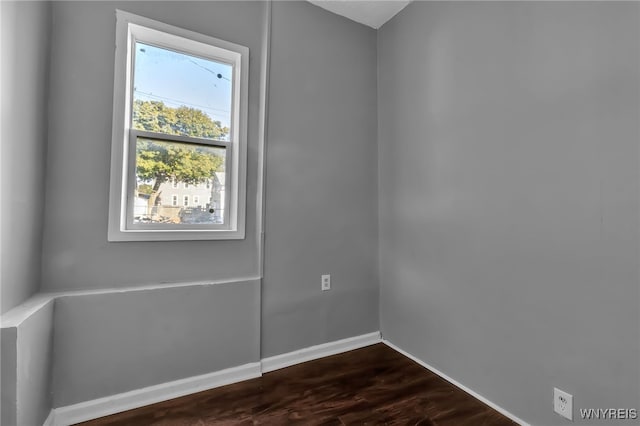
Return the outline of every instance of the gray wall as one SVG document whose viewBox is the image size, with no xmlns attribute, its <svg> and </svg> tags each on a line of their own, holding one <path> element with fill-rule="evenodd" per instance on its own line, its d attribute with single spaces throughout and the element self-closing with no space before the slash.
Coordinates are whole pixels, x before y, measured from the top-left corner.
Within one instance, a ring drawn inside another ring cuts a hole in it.
<svg viewBox="0 0 640 426">
<path fill-rule="evenodd" d="M 39 289 L 40 279 L 41 245 L 43 220 L 44 176 L 47 122 L 46 118 L 49 47 L 49 34 L 51 26 L 51 5 L 47 2 L 36 2 L 20 3 L 5 1 L 0 4 L 2 15 L 2 121 L 1 140 L 2 200 L 0 284 L 1 288 L 0 313 L 4 313 L 25 300 Z"/>
<path fill-rule="evenodd" d="M 1 356 L 2 379 L 1 390 L 2 397 L 1 418 L 1 424 L 6 426 L 17 425 L 38 425 L 43 423 L 51 411 L 52 405 L 51 379 L 52 373 L 52 346 L 53 332 L 52 328 L 53 320 L 54 302 L 50 300 L 36 307 L 32 307 L 28 316 L 21 318 L 16 316 L 3 323 L 2 333 L 0 337 L 2 341 Z"/>
<path fill-rule="evenodd" d="M 258 140 L 258 102 L 260 91 L 260 66 L 265 3 L 259 2 L 53 2 L 53 14 L 49 148 L 47 160 L 47 189 L 43 258 L 43 290 L 104 288 L 157 283 L 220 280 L 258 275 L 258 239 L 256 235 L 257 154 Z M 108 202 L 114 67 L 115 13 L 116 8 L 246 46 L 250 49 L 249 102 L 249 126 L 246 240 L 228 241 L 134 242 L 107 243 Z"/>
<path fill-rule="evenodd" d="M 269 111 L 266 188 L 265 263 L 263 289 L 262 356 L 270 356 L 314 345 L 378 330 L 377 227 L 376 78 L 376 38 L 374 30 L 325 11 L 306 2 L 273 2 L 269 95 Z M 320 292 L 321 274 L 332 274 L 332 291 Z"/>
<path fill-rule="evenodd" d="M 9 426 L 17 423 L 17 327 L 7 327 L 1 329 L 0 339 L 2 343 L 0 353 L 1 382 L 0 393 L 1 397 L 0 418 L 0 424 Z"/>
<path fill-rule="evenodd" d="M 54 301 L 50 301 L 19 325 L 17 336 L 17 402 L 17 425 L 41 425 L 50 413 L 53 400 L 51 382 L 53 358 L 53 323 Z"/>
<path fill-rule="evenodd" d="M 259 345 L 259 280 L 210 285 L 64 297 L 57 300 L 54 321 L 54 363 L 53 378 L 54 406 L 59 407 L 198 375 L 206 374 L 260 360 Z"/>
<path fill-rule="evenodd" d="M 2 218 L 1 223 L 0 314 L 5 313 L 38 291 L 40 284 L 41 245 L 43 222 L 44 178 L 47 123 L 46 113 L 48 84 L 49 36 L 51 25 L 51 5 L 47 2 L 5 2 L 0 2 L 2 25 L 1 45 L 2 59 L 1 179 Z M 1 423 L 6 426 L 17 424 L 41 424 L 48 414 L 51 406 L 49 388 L 49 336 L 46 330 L 52 324 L 41 316 L 47 314 L 48 307 L 35 314 L 19 327 L 2 328 L 1 343 L 2 412 Z"/>
<path fill-rule="evenodd" d="M 54 326 L 53 403 L 58 407 L 195 375 L 208 373 L 260 359 L 260 282 L 246 279 L 259 276 L 257 225 L 258 145 L 259 98 L 261 89 L 260 74 L 266 4 L 261 2 L 110 2 L 56 2 L 52 3 L 50 126 L 47 162 L 47 193 L 42 265 L 44 291 L 101 289 L 178 282 L 241 281 L 211 286 L 186 286 L 120 293 L 94 294 L 61 298 L 57 301 Z M 107 224 L 113 88 L 113 72 L 116 8 L 242 45 L 250 48 L 249 93 L 249 125 L 246 239 L 233 241 L 132 242 L 107 243 Z"/>
<path fill-rule="evenodd" d="M 53 8 L 49 149 L 47 159 L 47 193 L 42 265 L 44 291 L 99 289 L 175 282 L 228 280 L 259 275 L 256 209 L 260 75 L 266 2 L 54 2 Z M 267 162 L 267 190 L 272 196 L 267 208 L 265 278 L 262 357 L 378 330 L 377 234 L 376 69 L 376 32 L 310 5 L 296 2 L 274 4 L 269 141 L 274 140 Z M 247 239 L 240 241 L 150 242 L 108 243 L 106 239 L 113 83 L 114 9 L 118 8 L 250 47 L 250 87 Z M 57 407 L 260 360 L 260 285 L 253 280 L 249 286 L 237 282 L 200 288 L 196 286 L 67 297 L 57 300 L 54 325 L 53 404 Z M 332 273 L 334 289 L 326 294 L 319 291 L 320 274 Z M 195 348 L 202 357 L 185 362 L 184 351 Z"/>
<path fill-rule="evenodd" d="M 639 392 L 639 190 L 640 36 L 639 3 L 466 3 L 414 2 L 379 31 L 379 126 L 381 329 L 384 337 L 535 426 L 568 424 L 551 410 L 554 385 L 574 395 L 575 417 L 579 408 L 638 408 Z"/>
</svg>

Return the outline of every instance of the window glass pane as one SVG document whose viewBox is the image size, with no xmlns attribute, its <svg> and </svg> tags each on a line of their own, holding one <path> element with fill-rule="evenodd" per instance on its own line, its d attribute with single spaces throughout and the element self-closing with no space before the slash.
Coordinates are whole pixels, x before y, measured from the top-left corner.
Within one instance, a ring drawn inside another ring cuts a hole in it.
<svg viewBox="0 0 640 426">
<path fill-rule="evenodd" d="M 153 139 L 138 137 L 136 141 L 136 182 L 133 223 L 220 224 L 224 223 L 225 212 L 225 172 L 226 148 L 195 144 L 171 142 Z M 203 185 L 195 186 L 196 183 L 202 183 L 209 179 L 212 183 L 208 189 Z M 188 187 L 180 184 L 177 189 L 173 187 L 174 179 L 176 182 L 191 183 Z M 194 200 L 209 200 L 206 204 Z"/>
<path fill-rule="evenodd" d="M 233 69 L 231 65 L 158 47 L 136 41 L 135 50 L 132 125 L 135 129 L 171 134 L 226 141 L 230 141 L 232 86 L 231 82 Z"/>
</svg>

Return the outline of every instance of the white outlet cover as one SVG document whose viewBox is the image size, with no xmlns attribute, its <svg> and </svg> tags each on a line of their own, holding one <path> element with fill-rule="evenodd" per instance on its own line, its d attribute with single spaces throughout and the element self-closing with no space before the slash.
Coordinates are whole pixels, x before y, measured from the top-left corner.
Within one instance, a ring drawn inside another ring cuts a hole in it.
<svg viewBox="0 0 640 426">
<path fill-rule="evenodd" d="M 557 388 L 554 388 L 554 411 L 560 415 L 572 421 L 573 409 L 572 399 L 572 395 Z"/>
<path fill-rule="evenodd" d="M 330 290 L 331 287 L 330 276 L 329 274 L 325 275 L 322 275 L 321 278 L 321 287 L 322 291 L 325 291 Z"/>
</svg>

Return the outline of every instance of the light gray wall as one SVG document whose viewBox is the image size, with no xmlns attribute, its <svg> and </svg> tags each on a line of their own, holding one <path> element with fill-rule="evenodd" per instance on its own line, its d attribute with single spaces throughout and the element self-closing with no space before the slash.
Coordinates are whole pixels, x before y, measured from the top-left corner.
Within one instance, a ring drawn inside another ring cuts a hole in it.
<svg viewBox="0 0 640 426">
<path fill-rule="evenodd" d="M 376 31 L 302 1 L 298 2 L 273 2 L 269 92 L 269 112 L 266 185 L 265 266 L 263 286 L 262 355 L 266 357 L 322 343 L 378 330 L 377 226 L 376 77 Z M 331 274 L 333 288 L 327 292 L 320 291 L 321 274 Z"/>
<path fill-rule="evenodd" d="M 72 2 L 53 2 L 50 123 L 49 146 L 47 161 L 47 190 L 43 258 L 43 288 L 47 290 L 103 288 L 155 283 L 219 280 L 258 275 L 258 241 L 256 234 L 257 157 L 261 51 L 265 2 L 92 2 Z M 246 46 L 250 49 L 249 96 L 249 124 L 246 240 L 227 241 L 135 242 L 107 243 L 107 224 L 113 90 L 113 74 L 115 31 L 115 12 L 116 8 Z"/>
<path fill-rule="evenodd" d="M 552 390 L 554 385 L 574 395 L 574 417 L 580 408 L 638 408 L 639 392 L 639 200 L 640 28 L 638 3 L 414 2 L 378 31 L 381 318 L 382 336 L 533 425 L 558 425 L 568 423 L 552 412 Z"/>
<path fill-rule="evenodd" d="M 50 413 L 53 398 L 51 384 L 53 356 L 53 323 L 54 301 L 50 301 L 18 326 L 17 343 L 17 425 L 41 425 Z"/>
<path fill-rule="evenodd" d="M 47 121 L 46 117 L 49 47 L 49 35 L 51 24 L 51 5 L 47 2 L 16 2 L 4 1 L 0 3 L 2 19 L 2 83 L 1 177 L 2 181 L 1 194 L 2 201 L 0 289 L 0 313 L 4 313 L 38 291 L 40 283 L 41 246 L 43 219 L 44 179 Z"/>
<path fill-rule="evenodd" d="M 259 345 L 259 280 L 222 284 L 64 297 L 57 299 L 54 320 L 54 363 L 53 378 L 54 406 L 59 407 L 198 375 L 206 374 L 260 360 Z"/>
</svg>

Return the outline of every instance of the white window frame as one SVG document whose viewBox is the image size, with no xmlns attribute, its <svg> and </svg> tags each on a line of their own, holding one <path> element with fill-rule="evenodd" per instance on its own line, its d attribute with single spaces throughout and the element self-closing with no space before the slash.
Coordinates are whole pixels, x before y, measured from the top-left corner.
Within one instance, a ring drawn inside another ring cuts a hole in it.
<svg viewBox="0 0 640 426">
<path fill-rule="evenodd" d="M 245 235 L 247 138 L 249 48 L 122 11 L 117 10 L 112 143 L 108 241 L 146 241 L 243 239 Z M 224 146 L 227 156 L 225 166 L 227 183 L 225 194 L 226 199 L 225 224 L 197 225 L 173 224 L 134 224 L 132 214 L 135 183 L 135 142 L 138 135 L 175 142 L 202 143 L 201 140 L 184 136 L 162 135 L 131 129 L 131 120 L 134 45 L 136 41 L 146 42 L 182 52 L 231 64 L 233 68 L 232 89 L 232 118 L 230 128 L 230 141 L 210 141 L 209 146 Z"/>
</svg>

